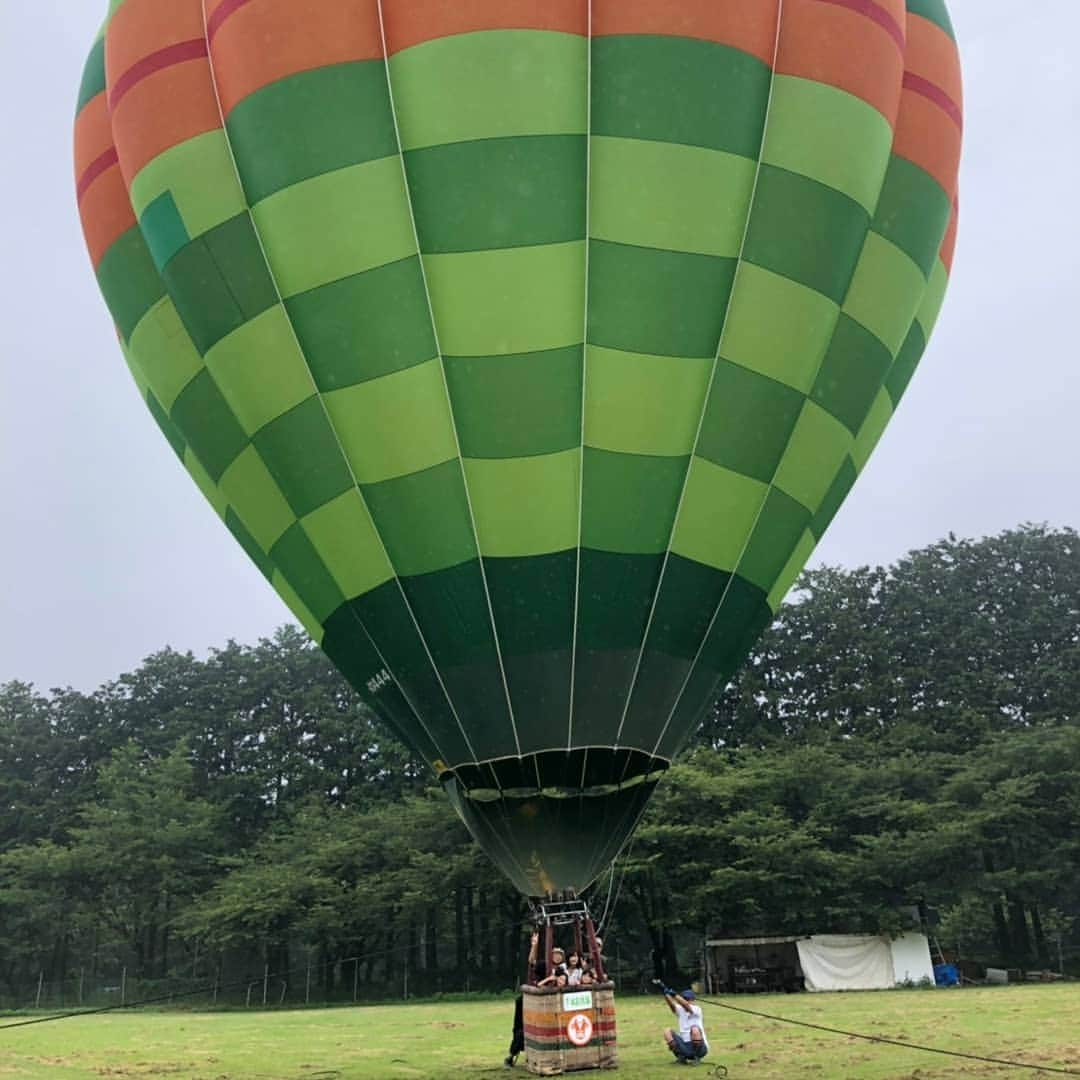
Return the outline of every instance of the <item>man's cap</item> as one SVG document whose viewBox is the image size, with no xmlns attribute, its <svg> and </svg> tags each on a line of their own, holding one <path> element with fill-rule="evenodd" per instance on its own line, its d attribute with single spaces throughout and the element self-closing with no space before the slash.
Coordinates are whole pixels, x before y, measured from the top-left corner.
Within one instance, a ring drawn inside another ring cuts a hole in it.
<svg viewBox="0 0 1080 1080">
<path fill-rule="evenodd" d="M 696 1000 L 696 994 L 692 989 L 688 989 L 683 991 L 681 995 L 684 1000 L 691 1001 Z"/>
</svg>

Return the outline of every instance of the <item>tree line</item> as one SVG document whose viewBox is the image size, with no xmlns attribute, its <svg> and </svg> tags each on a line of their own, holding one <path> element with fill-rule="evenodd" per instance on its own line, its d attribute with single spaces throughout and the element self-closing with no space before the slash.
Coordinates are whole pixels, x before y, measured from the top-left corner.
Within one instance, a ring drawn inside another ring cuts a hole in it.
<svg viewBox="0 0 1080 1080">
<path fill-rule="evenodd" d="M 896 931 L 912 904 L 931 914 L 940 940 L 970 959 L 1021 967 L 1049 967 L 1076 955 L 1080 889 L 1080 538 L 1074 530 L 1026 526 L 975 542 L 948 537 L 887 567 L 810 570 L 662 783 L 631 846 L 591 892 L 594 911 L 607 914 L 608 951 L 626 987 L 695 971 L 701 940 L 717 934 Z M 526 906 L 472 843 L 423 764 L 383 728 L 301 632 L 288 625 L 252 647 L 231 642 L 203 659 L 166 648 L 96 691 L 38 690 L 16 681 L 0 687 L 0 1000 L 27 1005 L 36 986 L 102 985 L 130 975 L 143 988 L 256 982 L 273 970 L 275 998 L 340 998 L 506 988 L 520 975 Z"/>
</svg>

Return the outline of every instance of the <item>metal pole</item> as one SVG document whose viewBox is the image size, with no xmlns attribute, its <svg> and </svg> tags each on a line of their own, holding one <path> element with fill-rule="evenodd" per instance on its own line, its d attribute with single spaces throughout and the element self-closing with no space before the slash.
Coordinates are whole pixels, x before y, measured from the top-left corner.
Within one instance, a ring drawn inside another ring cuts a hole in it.
<svg viewBox="0 0 1080 1080">
<path fill-rule="evenodd" d="M 311 974 L 311 951 L 309 947 L 308 951 L 305 988 L 305 1005 L 310 1005 Z"/>
<path fill-rule="evenodd" d="M 85 969 L 80 967 L 78 998 L 78 1002 L 80 1006 L 83 1004 L 84 998 L 84 983 Z"/>
<path fill-rule="evenodd" d="M 603 961 L 597 941 L 594 924 L 590 916 L 585 916 L 585 923 L 586 939 L 588 943 L 592 960 L 592 964 L 596 979 L 600 982 L 606 981 L 606 974 L 604 968 Z"/>
<path fill-rule="evenodd" d="M 354 962 L 353 998 L 354 1003 L 358 1001 L 359 964 L 360 961 L 358 957 Z"/>
<path fill-rule="evenodd" d="M 403 996 L 404 1000 L 408 1000 L 408 974 L 409 970 L 408 961 L 405 962 L 404 969 L 404 981 Z"/>
<path fill-rule="evenodd" d="M 267 962 L 264 966 L 263 990 L 262 999 L 262 1003 L 264 1007 L 267 1005 L 269 971 L 269 965 Z"/>
<path fill-rule="evenodd" d="M 40 1007 L 43 989 L 43 983 L 44 973 L 42 969 L 39 973 L 39 977 L 35 1001 L 35 1009 L 41 1008 Z"/>
<path fill-rule="evenodd" d="M 121 1004 L 122 1006 L 126 1004 L 126 992 L 127 970 L 125 965 L 122 970 L 121 997 Z"/>
<path fill-rule="evenodd" d="M 250 1002 L 252 989 L 255 984 L 253 982 L 248 984 L 247 991 L 245 1007 L 248 1008 L 250 1007 Z"/>
<path fill-rule="evenodd" d="M 213 1004 L 217 1005 L 221 970 L 220 959 L 215 971 L 215 976 L 213 988 Z"/>
</svg>

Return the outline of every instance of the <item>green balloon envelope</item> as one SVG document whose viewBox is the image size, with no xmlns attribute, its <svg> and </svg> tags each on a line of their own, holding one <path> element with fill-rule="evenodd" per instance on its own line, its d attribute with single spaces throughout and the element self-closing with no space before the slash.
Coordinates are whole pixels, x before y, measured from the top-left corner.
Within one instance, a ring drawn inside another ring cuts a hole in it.
<svg viewBox="0 0 1080 1080">
<path fill-rule="evenodd" d="M 479 0 L 467 4 L 342 0 L 307 10 L 275 0 L 116 0 L 85 70 L 76 128 L 77 193 L 91 258 L 137 385 L 161 429 L 224 523 L 364 700 L 433 767 L 475 838 L 523 893 L 584 890 L 626 843 L 654 786 L 777 609 L 869 457 L 919 362 L 944 295 L 953 249 L 961 121 L 959 59 L 941 0 L 765 0 L 750 4 Z"/>
</svg>

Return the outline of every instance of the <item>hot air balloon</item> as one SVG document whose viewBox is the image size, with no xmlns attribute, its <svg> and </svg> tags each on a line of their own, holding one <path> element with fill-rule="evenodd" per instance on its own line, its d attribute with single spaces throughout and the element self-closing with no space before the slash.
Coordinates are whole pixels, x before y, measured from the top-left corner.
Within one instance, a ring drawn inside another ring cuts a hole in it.
<svg viewBox="0 0 1080 1080">
<path fill-rule="evenodd" d="M 657 781 L 773 615 L 860 473 L 918 365 L 943 299 L 953 253 L 961 127 L 960 61 L 943 0 L 169 0 L 113 0 L 81 83 L 75 141 L 78 201 L 92 262 L 137 386 L 171 446 L 238 542 L 368 705 L 430 764 L 475 838 L 524 894 L 580 893 L 612 859 L 633 830 Z"/>
</svg>

